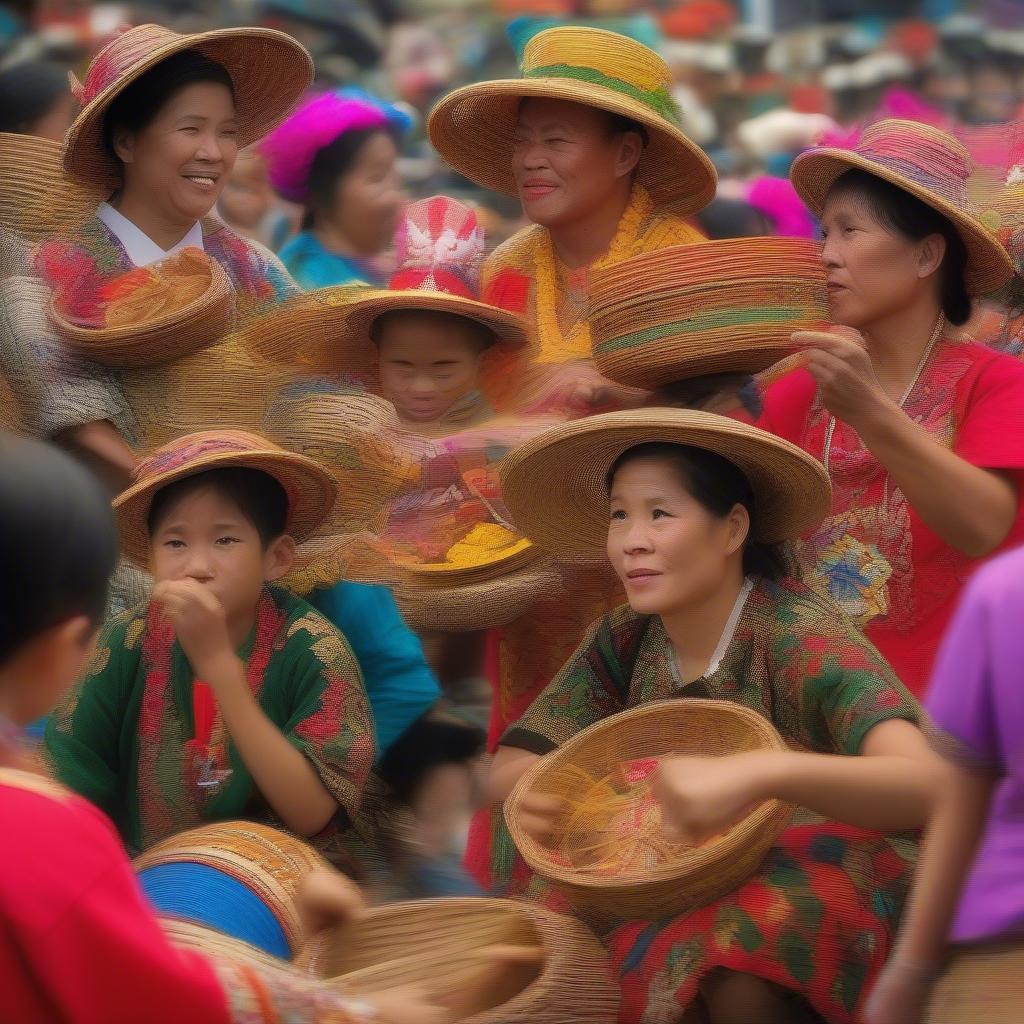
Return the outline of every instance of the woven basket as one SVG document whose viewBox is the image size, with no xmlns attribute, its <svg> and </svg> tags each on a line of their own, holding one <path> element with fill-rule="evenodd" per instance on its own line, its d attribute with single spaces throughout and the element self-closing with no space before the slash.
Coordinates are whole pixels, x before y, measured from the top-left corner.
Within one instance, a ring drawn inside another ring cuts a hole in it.
<svg viewBox="0 0 1024 1024">
<path fill-rule="evenodd" d="M 134 867 L 138 874 L 169 865 L 199 865 L 216 871 L 243 885 L 271 912 L 282 932 L 292 956 L 299 949 L 303 936 L 297 900 L 300 885 L 307 874 L 326 867 L 326 861 L 309 845 L 288 833 L 254 822 L 232 821 L 207 825 L 181 833 L 152 846 L 135 860 Z M 179 893 L 174 900 L 174 916 L 201 926 L 216 928 L 215 921 L 222 922 L 237 909 L 244 911 L 244 903 L 240 901 L 231 908 L 211 906 L 202 889 Z"/>
<path fill-rule="evenodd" d="M 183 357 L 213 346 L 231 331 L 234 318 L 234 291 L 226 272 L 216 260 L 205 259 L 210 283 L 198 298 L 177 310 L 131 326 L 112 328 L 90 328 L 79 326 L 63 316 L 54 300 L 50 304 L 50 318 L 58 334 L 69 348 L 84 358 L 109 367 L 124 369 L 144 368 L 173 362 Z"/>
<path fill-rule="evenodd" d="M 826 282 L 818 245 L 807 240 L 784 238 L 743 238 L 667 248 L 628 259 L 595 274 L 591 286 L 591 325 L 594 359 L 602 374 L 622 384 L 652 390 L 680 380 L 724 372 L 758 372 L 793 350 L 791 333 L 829 322 Z"/>
<path fill-rule="evenodd" d="M 341 988 L 359 996 L 368 996 L 409 984 L 421 988 L 433 998 L 462 1004 L 457 1019 L 467 1024 L 573 1024 L 615 1022 L 620 996 L 605 952 L 583 924 L 532 905 L 507 900 L 472 898 L 399 903 L 375 909 L 309 946 L 303 958 L 314 975 L 335 981 Z M 512 946 L 536 950 L 540 959 L 527 978 L 510 971 L 507 977 L 495 970 L 493 954 L 488 951 L 495 946 Z"/>
<path fill-rule="evenodd" d="M 772 725 L 759 713 L 733 702 L 679 699 L 652 703 L 612 716 L 582 732 L 536 763 L 522 778 L 504 806 L 512 840 L 530 867 L 564 893 L 574 907 L 598 922 L 639 919 L 656 920 L 701 906 L 735 889 L 755 871 L 791 816 L 792 807 L 777 800 L 768 800 L 716 838 L 699 847 L 675 847 L 674 855 L 651 868 L 608 876 L 591 874 L 564 864 L 556 854 L 566 836 L 556 834 L 549 846 L 542 845 L 525 832 L 520 822 L 522 800 L 533 792 L 568 797 L 578 793 L 579 780 L 568 768 L 581 769 L 597 780 L 613 775 L 624 761 L 667 756 L 713 756 L 757 749 L 786 750 L 786 745 Z"/>
<path fill-rule="evenodd" d="M 214 957 L 227 959 L 248 965 L 261 970 L 289 968 L 289 962 L 270 955 L 257 947 L 208 927 L 176 918 L 160 917 L 161 927 L 174 946 Z"/>
</svg>

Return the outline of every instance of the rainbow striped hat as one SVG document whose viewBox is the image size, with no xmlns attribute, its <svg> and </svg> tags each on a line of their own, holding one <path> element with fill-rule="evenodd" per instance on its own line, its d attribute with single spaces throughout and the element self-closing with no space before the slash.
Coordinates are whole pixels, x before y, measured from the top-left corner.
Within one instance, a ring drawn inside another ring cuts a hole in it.
<svg viewBox="0 0 1024 1024">
<path fill-rule="evenodd" d="M 530 97 L 566 100 L 607 111 L 636 121 L 648 131 L 649 140 L 637 170 L 637 178 L 658 204 L 671 204 L 680 215 L 694 214 L 708 204 L 715 195 L 717 176 L 709 157 L 681 131 L 679 110 L 672 95 L 672 77 L 666 62 L 651 49 L 626 36 L 594 28 L 558 27 L 540 32 L 527 43 L 522 57 L 521 78 L 478 83 L 457 89 L 440 100 L 430 115 L 428 126 L 431 142 L 452 168 L 482 186 L 508 195 L 517 195 L 511 164 L 514 129 L 520 101 Z"/>
<path fill-rule="evenodd" d="M 894 184 L 947 217 L 959 234 L 967 251 L 965 286 L 971 295 L 986 294 L 1004 285 L 1013 275 L 1013 264 L 1005 248 L 980 220 L 971 200 L 969 186 L 974 169 L 972 160 L 966 149 L 952 136 L 923 123 L 899 119 L 883 119 L 867 127 L 853 148 L 819 147 L 800 155 L 793 164 L 790 175 L 797 192 L 812 211 L 820 218 L 831 187 L 847 170 L 860 169 Z"/>
</svg>

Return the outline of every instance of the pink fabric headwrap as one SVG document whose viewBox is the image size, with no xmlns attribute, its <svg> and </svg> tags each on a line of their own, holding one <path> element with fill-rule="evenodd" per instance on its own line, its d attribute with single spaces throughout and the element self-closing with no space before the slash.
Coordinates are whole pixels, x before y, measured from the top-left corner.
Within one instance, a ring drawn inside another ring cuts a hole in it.
<svg viewBox="0 0 1024 1024">
<path fill-rule="evenodd" d="M 305 202 L 308 196 L 308 178 L 315 154 L 347 131 L 386 127 L 388 122 L 384 113 L 367 103 L 341 97 L 333 93 L 324 93 L 304 100 L 297 110 L 263 141 L 261 149 L 267 162 L 269 180 L 275 191 L 285 199 L 298 203 Z"/>
</svg>

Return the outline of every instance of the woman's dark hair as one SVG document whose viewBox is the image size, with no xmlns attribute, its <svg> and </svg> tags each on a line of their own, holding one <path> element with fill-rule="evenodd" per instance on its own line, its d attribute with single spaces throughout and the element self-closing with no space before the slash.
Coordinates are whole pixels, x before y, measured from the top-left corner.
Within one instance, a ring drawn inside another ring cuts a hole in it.
<svg viewBox="0 0 1024 1024">
<path fill-rule="evenodd" d="M 629 117 L 608 111 L 603 111 L 610 135 L 619 134 L 627 132 L 634 132 L 640 135 L 644 148 L 649 144 L 649 133 L 645 126 Z"/>
<path fill-rule="evenodd" d="M 301 230 L 309 230 L 314 227 L 317 214 L 330 209 L 334 201 L 338 182 L 352 170 L 364 146 L 373 138 L 382 133 L 396 139 L 396 133 L 385 125 L 345 131 L 330 143 L 317 151 L 312 162 L 307 183 L 308 198 L 301 225 Z"/>
<path fill-rule="evenodd" d="M 941 235 L 947 244 L 940 272 L 942 310 L 950 324 L 961 327 L 971 315 L 971 299 L 964 284 L 967 254 L 962 238 L 951 221 L 938 211 L 902 188 L 864 170 L 853 169 L 840 176 L 829 191 L 829 198 L 841 195 L 864 200 L 880 224 L 913 242 L 919 242 L 931 234 Z"/>
<path fill-rule="evenodd" d="M 108 497 L 90 472 L 70 456 L 50 444 L 0 433 L 0 559 L 3 594 L 0 604 L 0 666 L 42 632 L 83 614 L 96 626 L 102 621 L 106 609 L 108 582 L 117 562 L 118 539 Z"/>
<path fill-rule="evenodd" d="M 255 527 L 264 546 L 286 533 L 289 504 L 286 490 L 274 477 L 263 471 L 246 467 L 226 467 L 213 469 L 177 480 L 159 489 L 153 497 L 147 516 L 147 527 L 150 537 L 180 501 L 199 490 L 209 488 L 236 506 L 245 518 Z"/>
<path fill-rule="evenodd" d="M 120 129 L 136 134 L 153 121 L 163 107 L 181 90 L 194 84 L 207 83 L 224 85 L 236 100 L 234 83 L 229 73 L 223 66 L 196 50 L 187 49 L 173 55 L 155 65 L 124 89 L 111 103 L 103 119 L 103 144 L 108 153 L 116 159 L 117 155 L 114 146 L 114 133 Z"/>
<path fill-rule="evenodd" d="M 51 111 L 62 97 L 71 96 L 66 69 L 57 64 L 46 61 L 19 61 L 0 72 L 0 131 L 15 134 L 30 133 L 34 125 Z"/>
<path fill-rule="evenodd" d="M 757 512 L 754 492 L 747 477 L 734 463 L 717 453 L 687 445 L 663 442 L 648 442 L 629 448 L 616 459 L 606 474 L 606 489 L 611 492 L 616 474 L 626 465 L 641 459 L 664 460 L 673 466 L 683 487 L 703 507 L 716 518 L 725 518 L 737 504 L 747 509 L 750 520 L 750 530 L 743 549 L 743 572 L 771 579 L 794 574 L 795 568 L 784 545 L 763 544 L 752 539 L 757 521 Z"/>
<path fill-rule="evenodd" d="M 429 713 L 416 721 L 385 753 L 378 770 L 380 776 L 400 802 L 410 805 L 431 770 L 442 765 L 467 765 L 483 753 L 486 738 L 483 730 L 470 724 L 436 717 Z"/>
</svg>

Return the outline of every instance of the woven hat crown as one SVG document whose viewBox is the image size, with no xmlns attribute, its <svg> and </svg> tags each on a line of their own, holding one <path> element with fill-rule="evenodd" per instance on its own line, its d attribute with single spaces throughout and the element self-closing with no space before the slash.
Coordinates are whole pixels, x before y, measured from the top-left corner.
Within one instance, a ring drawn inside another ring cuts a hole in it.
<svg viewBox="0 0 1024 1024">
<path fill-rule="evenodd" d="M 255 434 L 244 431 L 212 430 L 193 433 L 177 439 L 158 449 L 148 458 L 139 463 L 134 473 L 134 483 L 141 483 L 161 475 L 179 470 L 198 460 L 213 455 L 236 453 L 240 455 L 258 451 L 279 450 L 277 445 Z"/>
<path fill-rule="evenodd" d="M 84 82 L 80 83 L 71 75 L 72 90 L 76 99 L 83 107 L 156 50 L 180 37 L 177 33 L 156 24 L 145 24 L 124 31 L 104 47 L 94 58 L 88 68 Z"/>
<path fill-rule="evenodd" d="M 855 153 L 932 191 L 961 210 L 968 207 L 967 184 L 972 171 L 972 160 L 966 149 L 952 136 L 922 123 L 898 119 L 885 119 L 868 126 L 854 148 Z"/>
<path fill-rule="evenodd" d="M 678 127 L 680 120 L 679 110 L 672 96 L 672 75 L 665 61 L 654 51 L 629 37 L 599 29 L 563 27 L 549 29 L 539 33 L 526 44 L 522 60 L 522 73 L 525 78 L 565 78 L 606 88 L 639 101 L 668 122 Z"/>
</svg>

